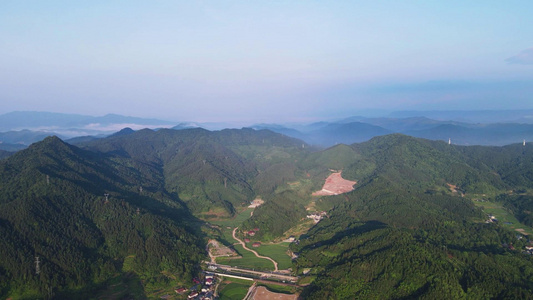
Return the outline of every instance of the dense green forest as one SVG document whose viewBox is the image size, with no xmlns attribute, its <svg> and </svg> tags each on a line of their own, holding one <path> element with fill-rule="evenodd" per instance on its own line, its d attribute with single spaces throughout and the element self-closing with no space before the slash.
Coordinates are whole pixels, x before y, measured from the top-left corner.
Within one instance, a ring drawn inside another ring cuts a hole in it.
<svg viewBox="0 0 533 300">
<path fill-rule="evenodd" d="M 292 169 L 284 167 L 283 163 L 292 162 L 308 150 L 302 148 L 303 142 L 266 130 L 257 131 L 250 129 L 237 130 L 233 129 L 211 132 L 203 129 L 150 131 L 146 129 L 126 136 L 117 136 L 80 145 L 86 149 L 106 153 L 134 165 L 152 169 L 159 174 L 168 192 L 178 194 L 194 214 L 222 207 L 231 216 L 235 211 L 235 207 L 246 205 L 259 193 L 266 195 L 287 179 L 294 177 Z"/>
<path fill-rule="evenodd" d="M 11 152 L 3 150 L 0 149 L 0 159 L 6 158 L 12 155 L 14 153 L 12 152 Z"/>
<path fill-rule="evenodd" d="M 0 271 L 0 297 L 35 298 L 54 296 L 72 298 L 77 297 L 75 291 L 102 283 L 119 273 L 134 272 L 146 280 L 169 280 L 160 274 L 165 270 L 181 280 L 188 280 L 196 273 L 204 244 L 193 229 L 194 219 L 180 201 L 164 191 L 157 179 L 146 175 L 132 167 L 122 166 L 103 156 L 71 146 L 54 137 L 50 137 L 39 143 L 35 144 L 0 163 Z M 39 257 L 40 262 L 38 275 L 34 257 Z M 141 194 L 138 189 L 141 185 L 145 186 Z M 104 194 L 108 194 L 107 202 Z"/>
<path fill-rule="evenodd" d="M 253 216 L 244 222 L 242 226 L 244 230 L 252 230 L 256 228 L 261 229 L 256 232 L 254 240 L 257 239 L 264 241 L 269 241 L 284 234 L 284 232 L 295 226 L 298 222 L 306 216 L 306 211 L 304 205 L 306 199 L 300 197 L 295 191 L 286 191 L 274 195 L 265 199 L 266 203 L 255 210 Z"/>
<path fill-rule="evenodd" d="M 82 298 L 120 276 L 136 279 L 139 286 L 171 286 L 189 282 L 199 271 L 210 229 L 205 225 L 210 216 L 230 218 L 258 197 L 265 201 L 240 227 L 244 229 L 260 228 L 253 240 L 272 241 L 305 219 L 310 203 L 315 209 L 327 211 L 327 216 L 290 246 L 300 257 L 292 262 L 295 274 L 315 279 L 301 294 L 305 299 L 400 298 L 527 298 L 533 293 L 533 259 L 522 252 L 529 239 L 496 223 L 486 223 L 487 215 L 472 200 L 488 199 L 499 203 L 525 225 L 533 226 L 533 148 L 531 144 L 500 147 L 464 147 L 397 134 L 375 138 L 362 144 L 338 145 L 318 152 L 299 140 L 266 130 L 238 129 L 211 131 L 200 129 L 146 131 L 128 131 L 105 138 L 81 142 L 74 147 L 53 136 L 0 160 L 0 298 L 28 299 L 39 298 Z M 354 191 L 342 195 L 322 197 L 311 196 L 312 192 L 320 189 L 326 177 L 334 171 L 341 171 L 344 178 L 357 181 Z M 127 295 L 132 298 L 145 298 L 142 293 Z M 37 256 L 40 260 L 38 275 L 35 262 Z"/>
<path fill-rule="evenodd" d="M 120 274 L 136 274 L 141 281 L 166 284 L 188 282 L 199 270 L 199 263 L 204 256 L 205 240 L 200 229 L 204 222 L 194 217 L 205 211 L 223 209 L 230 217 L 237 208 L 244 207 L 259 194 L 267 196 L 286 180 L 294 178 L 295 167 L 283 163 L 296 161 L 295 155 L 306 153 L 300 141 L 268 131 L 257 131 L 249 129 L 212 132 L 201 129 L 179 131 L 171 130 L 129 132 L 87 142 L 77 147 L 67 144 L 55 137 L 50 137 L 0 162 L 0 297 L 28 298 L 49 297 L 84 298 L 84 293 L 100 286 L 105 286 L 107 281 Z M 40 259 L 39 274 L 36 274 L 36 256 Z"/>
<path fill-rule="evenodd" d="M 464 194 L 502 192 L 514 188 L 525 188 L 526 184 L 518 186 L 516 178 L 524 178 L 530 170 L 527 166 L 521 170 L 507 160 L 517 160 L 516 156 L 507 153 L 476 155 L 471 151 L 505 152 L 498 148 L 465 148 L 398 135 L 374 138 L 366 144 L 353 145 L 354 150 L 363 156 L 367 162 L 360 161 L 364 165 L 372 165 L 374 170 L 362 175 L 356 189 L 348 194 L 321 198 L 322 207 L 331 207 L 330 216 L 311 229 L 292 249 L 300 255 L 295 267 L 301 271 L 311 267 L 311 275 L 317 278 L 303 293 L 305 299 L 338 299 L 369 298 L 389 299 L 410 298 L 443 299 L 470 298 L 530 298 L 533 290 L 533 258 L 521 252 L 528 240 L 496 224 L 483 222 L 488 217 Z M 530 209 L 530 198 L 519 197 L 498 197 L 521 212 Z M 447 183 L 453 184 L 463 195 L 451 192 Z M 504 176 L 510 169 L 516 170 L 514 176 Z M 532 149 L 521 149 L 526 157 Z M 346 173 L 355 172 L 347 168 Z M 513 152 L 515 147 L 508 147 Z"/>
</svg>

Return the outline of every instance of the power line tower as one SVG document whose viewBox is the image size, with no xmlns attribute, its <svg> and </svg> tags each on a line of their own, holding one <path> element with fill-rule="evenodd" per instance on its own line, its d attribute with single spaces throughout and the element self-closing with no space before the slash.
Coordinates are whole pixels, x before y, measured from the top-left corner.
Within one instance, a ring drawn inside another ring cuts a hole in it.
<svg viewBox="0 0 533 300">
<path fill-rule="evenodd" d="M 35 258 L 35 263 L 36 267 L 35 269 L 36 275 L 39 275 L 40 273 L 40 263 L 39 258 L 37 255 Z"/>
<path fill-rule="evenodd" d="M 110 201 L 108 200 L 109 194 L 107 193 L 104 194 L 105 198 L 105 203 L 108 203 Z"/>
<path fill-rule="evenodd" d="M 451 145 L 451 138 L 449 138 L 448 144 Z"/>
<path fill-rule="evenodd" d="M 142 194 L 143 190 L 143 188 L 144 187 L 140 186 L 139 191 L 140 194 Z"/>
<path fill-rule="evenodd" d="M 50 183 L 50 179 L 49 175 L 46 175 L 46 180 L 48 186 Z"/>
</svg>

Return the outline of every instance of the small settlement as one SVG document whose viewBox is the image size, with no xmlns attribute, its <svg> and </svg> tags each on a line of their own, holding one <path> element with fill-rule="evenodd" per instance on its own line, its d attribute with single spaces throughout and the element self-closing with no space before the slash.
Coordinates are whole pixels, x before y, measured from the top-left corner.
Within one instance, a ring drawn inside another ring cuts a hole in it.
<svg viewBox="0 0 533 300">
<path fill-rule="evenodd" d="M 307 215 L 307 218 L 312 219 L 315 224 L 317 223 L 325 217 L 327 216 L 327 213 L 324 211 L 320 212 L 317 212 L 313 214 Z"/>
<path fill-rule="evenodd" d="M 214 285 L 216 281 L 214 274 L 210 273 L 205 273 L 205 278 L 204 276 L 203 284 L 198 278 L 194 278 L 193 281 L 194 286 L 189 289 L 184 287 L 174 289 L 177 294 L 183 294 L 189 291 L 191 292 L 187 295 L 187 299 L 210 300 L 215 299 L 214 292 Z"/>
</svg>

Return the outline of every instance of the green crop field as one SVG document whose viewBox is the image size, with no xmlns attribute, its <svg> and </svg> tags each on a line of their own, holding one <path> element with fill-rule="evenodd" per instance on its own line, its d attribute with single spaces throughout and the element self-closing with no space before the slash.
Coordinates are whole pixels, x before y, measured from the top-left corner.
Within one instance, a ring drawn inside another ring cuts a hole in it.
<svg viewBox="0 0 533 300">
<path fill-rule="evenodd" d="M 482 207 L 485 213 L 494 215 L 498 219 L 499 223 L 503 226 L 512 230 L 523 229 L 525 233 L 530 234 L 528 235 L 533 235 L 533 231 L 532 228 L 521 223 L 515 218 L 513 214 L 504 208 L 500 203 L 494 202 L 484 201 L 486 202 L 473 202 L 478 206 Z"/>
<path fill-rule="evenodd" d="M 249 218 L 251 213 L 253 210 L 253 208 L 247 208 L 237 214 L 232 218 L 214 220 L 210 220 L 209 222 L 223 227 L 228 227 L 228 226 L 232 228 L 237 227 L 244 221 Z"/>
<path fill-rule="evenodd" d="M 212 220 L 208 221 L 213 224 L 217 225 L 221 227 L 221 236 L 217 237 L 216 238 L 221 240 L 225 245 L 237 243 L 237 241 L 233 239 L 232 234 L 233 229 L 241 225 L 243 221 L 249 218 L 253 208 L 246 208 L 232 218 L 224 219 Z"/>
<path fill-rule="evenodd" d="M 219 295 L 219 299 L 224 300 L 242 300 L 246 295 L 250 286 L 251 286 L 252 283 L 251 280 L 249 284 L 245 283 L 240 283 L 232 282 L 226 285 L 220 290 Z"/>
<path fill-rule="evenodd" d="M 278 263 L 278 267 L 281 271 L 289 268 L 292 266 L 292 262 L 291 257 L 287 256 L 287 251 L 290 243 L 280 243 L 278 244 L 262 244 L 259 248 L 254 248 L 260 255 L 267 256 L 273 259 Z"/>
<path fill-rule="evenodd" d="M 253 253 L 243 249 L 243 247 L 239 244 L 234 245 L 235 249 L 242 257 L 237 259 L 232 259 L 224 257 L 217 258 L 217 263 L 227 265 L 246 268 L 252 269 L 263 270 L 267 270 L 271 271 L 274 270 L 274 266 L 272 262 L 266 259 L 256 257 Z"/>
</svg>

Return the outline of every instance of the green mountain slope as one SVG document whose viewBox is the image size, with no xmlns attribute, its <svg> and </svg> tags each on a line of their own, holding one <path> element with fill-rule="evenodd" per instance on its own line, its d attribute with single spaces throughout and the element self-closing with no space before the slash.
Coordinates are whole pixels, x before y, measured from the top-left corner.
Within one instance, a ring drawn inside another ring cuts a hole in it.
<svg viewBox="0 0 533 300">
<path fill-rule="evenodd" d="M 119 297 L 144 297 L 143 289 L 179 285 L 191 279 L 204 255 L 205 240 L 199 227 L 203 224 L 193 216 L 210 217 L 230 216 L 244 207 L 257 196 L 266 201 L 241 225 L 241 229 L 260 228 L 255 238 L 265 241 L 275 239 L 306 217 L 306 205 L 314 200 L 315 209 L 327 210 L 327 216 L 290 247 L 300 255 L 292 267 L 301 276 L 308 272 L 316 280 L 303 292 L 304 299 L 403 298 L 526 298 L 533 293 L 533 259 L 521 252 L 528 241 L 498 224 L 485 223 L 487 216 L 471 200 L 480 197 L 497 201 L 526 225 L 531 223 L 533 167 L 533 147 L 518 145 L 502 147 L 464 147 L 397 134 L 379 137 L 361 144 L 335 146 L 315 153 L 305 143 L 267 130 L 235 129 L 210 132 L 202 129 L 178 130 L 142 130 L 86 142 L 75 148 L 52 136 L 0 161 L 0 298 L 86 298 L 101 287 L 112 286 L 109 279 L 118 277 L 133 279 L 140 291 Z M 314 199 L 310 192 L 320 189 L 330 169 L 341 170 L 344 178 L 357 181 L 354 192 Z M 40 274 L 35 274 L 35 256 L 40 259 Z"/>
<path fill-rule="evenodd" d="M 167 272 L 180 280 L 190 279 L 202 252 L 199 240 L 188 224 L 193 220 L 187 209 L 183 207 L 152 178 L 143 174 L 134 168 L 120 165 L 98 154 L 82 150 L 64 143 L 56 137 L 50 137 L 0 162 L 0 253 L 0 296 L 5 296 L 37 298 L 53 294 L 64 297 L 77 297 L 72 291 L 97 285 L 122 272 L 134 272 L 142 278 L 153 278 L 164 277 L 161 272 Z M 40 260 L 40 273 L 36 275 L 36 267 L 34 262 L 36 255 Z M 148 187 L 139 194 L 138 187 L 142 184 Z M 104 193 L 109 194 L 109 202 L 105 200 Z M 127 266 L 124 260 L 129 257 Z"/>
<path fill-rule="evenodd" d="M 279 179 L 292 178 L 291 170 L 286 170 L 278 164 L 289 162 L 294 163 L 302 153 L 302 142 L 267 130 L 256 131 L 251 129 L 233 130 L 225 130 L 212 132 L 202 129 L 187 129 L 183 130 L 142 130 L 126 136 L 116 136 L 91 142 L 84 145 L 86 149 L 102 152 L 121 160 L 124 164 L 141 165 L 157 174 L 167 190 L 179 196 L 193 212 L 199 213 L 222 207 L 227 213 L 232 214 L 236 207 L 248 204 L 256 195 L 272 191 L 276 186 L 285 183 Z M 287 175 L 280 176 L 280 172 Z"/>
<path fill-rule="evenodd" d="M 0 150 L 0 159 L 6 158 L 14 154 L 13 153 L 13 152 L 6 151 L 4 150 Z"/>
<path fill-rule="evenodd" d="M 357 174 L 358 163 L 363 166 L 372 165 L 373 171 L 361 173 L 355 190 L 345 195 L 325 197 L 318 201 L 318 205 L 331 208 L 329 217 L 316 225 L 292 249 L 300 254 L 295 266 L 302 272 L 309 267 L 316 279 L 303 293 L 305 299 L 340 299 L 369 298 L 389 299 L 410 298 L 443 299 L 472 298 L 528 298 L 533 290 L 533 258 L 520 252 L 526 244 L 526 240 L 496 224 L 485 224 L 486 217 L 469 198 L 451 192 L 448 183 L 456 185 L 458 190 L 467 193 L 497 193 L 513 187 L 512 182 L 503 178 L 493 170 L 505 171 L 514 168 L 502 159 L 496 164 L 492 152 L 503 151 L 502 157 L 517 157 L 512 149 L 465 148 L 398 135 L 391 135 L 374 139 L 366 143 L 352 145 L 359 158 L 346 169 L 346 173 Z M 530 170 L 525 162 L 515 171 L 519 179 Z M 484 156 L 485 151 L 491 152 Z"/>
</svg>

